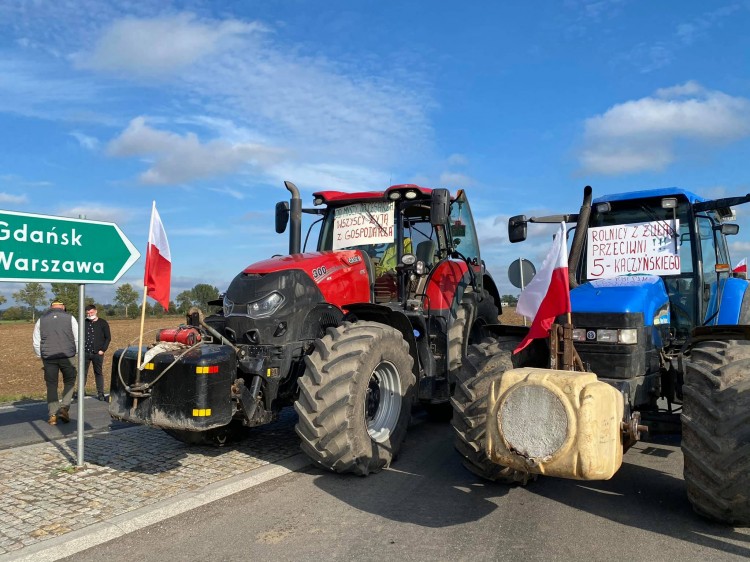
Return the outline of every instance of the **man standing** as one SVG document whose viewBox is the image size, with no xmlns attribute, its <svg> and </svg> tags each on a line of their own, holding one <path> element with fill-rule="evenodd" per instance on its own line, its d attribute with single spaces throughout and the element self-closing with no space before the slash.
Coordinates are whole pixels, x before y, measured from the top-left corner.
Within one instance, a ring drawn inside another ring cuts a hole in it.
<svg viewBox="0 0 750 562">
<path fill-rule="evenodd" d="M 49 425 L 56 425 L 58 418 L 65 423 L 70 421 L 69 411 L 76 380 L 76 368 L 74 360 L 78 346 L 78 324 L 75 318 L 66 312 L 64 304 L 59 301 L 54 301 L 47 312 L 39 318 L 35 325 L 32 342 L 35 353 L 42 359 L 44 376 L 46 386 L 49 417 L 48 421 Z M 62 404 L 58 400 L 58 385 L 60 371 L 63 378 L 63 387 Z"/>
<path fill-rule="evenodd" d="M 97 399 L 103 402 L 106 398 L 104 392 L 103 363 L 104 354 L 109 346 L 111 339 L 110 329 L 107 321 L 98 318 L 96 306 L 92 304 L 85 306 L 86 312 L 86 327 L 84 385 L 85 389 L 86 380 L 88 375 L 89 365 L 93 363 L 97 393 Z"/>
</svg>

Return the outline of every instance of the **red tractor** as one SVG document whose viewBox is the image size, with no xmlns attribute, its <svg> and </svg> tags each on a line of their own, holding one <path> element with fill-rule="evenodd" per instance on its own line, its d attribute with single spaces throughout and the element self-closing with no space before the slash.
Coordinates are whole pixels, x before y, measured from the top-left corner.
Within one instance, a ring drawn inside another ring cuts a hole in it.
<svg viewBox="0 0 750 562">
<path fill-rule="evenodd" d="M 365 475 L 388 467 L 403 441 L 414 402 L 420 402 L 433 417 L 451 418 L 450 395 L 468 343 L 482 339 L 485 324 L 497 324 L 500 302 L 498 291 L 482 262 L 470 208 L 463 190 L 451 197 L 447 189 L 429 189 L 411 185 L 395 185 L 383 191 L 352 193 L 325 191 L 314 194 L 314 208 L 303 210 L 297 186 L 284 182 L 293 197 L 276 205 L 276 231 L 282 233 L 291 221 L 289 255 L 273 257 L 249 266 L 233 279 L 220 302 L 222 312 L 204 318 L 198 311 L 188 315 L 188 325 L 181 331 L 163 331 L 140 365 L 137 346 L 116 352 L 113 364 L 110 411 L 113 418 L 159 427 L 181 441 L 196 444 L 222 444 L 243 435 L 245 428 L 272 422 L 283 407 L 294 405 L 298 415 L 297 431 L 304 451 L 319 465 L 334 471 Z M 301 251 L 301 213 L 317 214 L 320 227 L 316 252 Z"/>
</svg>

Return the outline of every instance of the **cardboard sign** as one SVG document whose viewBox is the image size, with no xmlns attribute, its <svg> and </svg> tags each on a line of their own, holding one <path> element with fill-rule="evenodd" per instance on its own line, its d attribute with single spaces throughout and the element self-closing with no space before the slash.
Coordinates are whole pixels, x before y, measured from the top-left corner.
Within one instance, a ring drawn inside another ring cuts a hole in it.
<svg viewBox="0 0 750 562">
<path fill-rule="evenodd" d="M 374 202 L 349 205 L 335 210 L 333 234 L 333 250 L 369 244 L 394 243 L 394 202 Z"/>
<path fill-rule="evenodd" d="M 678 275 L 681 271 L 678 245 L 679 241 L 674 235 L 679 232 L 679 221 L 665 221 L 658 221 L 588 228 L 587 236 L 587 279 L 606 279 L 624 275 Z"/>
</svg>

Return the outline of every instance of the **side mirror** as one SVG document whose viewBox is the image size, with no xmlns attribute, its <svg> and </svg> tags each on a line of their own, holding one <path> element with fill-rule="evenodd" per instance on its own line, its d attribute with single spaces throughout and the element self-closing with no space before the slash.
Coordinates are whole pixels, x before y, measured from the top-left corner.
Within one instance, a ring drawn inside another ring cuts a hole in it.
<svg viewBox="0 0 750 562">
<path fill-rule="evenodd" d="M 720 225 L 718 229 L 720 230 L 721 234 L 725 236 L 730 235 L 736 235 L 739 231 L 739 225 L 735 223 L 725 223 Z"/>
<path fill-rule="evenodd" d="M 289 219 L 290 214 L 289 209 L 289 203 L 285 201 L 281 201 L 276 204 L 275 211 L 275 229 L 278 234 L 283 233 L 286 229 Z"/>
<path fill-rule="evenodd" d="M 430 221 L 432 226 L 445 225 L 448 220 L 450 203 L 450 192 L 446 189 L 442 188 L 433 190 L 432 195 L 430 214 Z"/>
<path fill-rule="evenodd" d="M 524 215 L 518 215 L 510 218 L 508 222 L 508 237 L 510 242 L 514 243 L 524 241 L 527 237 L 527 217 Z"/>
</svg>

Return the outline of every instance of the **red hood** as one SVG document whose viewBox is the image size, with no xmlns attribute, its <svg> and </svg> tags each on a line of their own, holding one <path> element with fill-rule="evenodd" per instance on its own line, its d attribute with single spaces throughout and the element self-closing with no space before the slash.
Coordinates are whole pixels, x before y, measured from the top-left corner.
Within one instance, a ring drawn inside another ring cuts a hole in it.
<svg viewBox="0 0 750 562">
<path fill-rule="evenodd" d="M 287 270 L 302 270 L 315 282 L 327 302 L 344 309 L 348 304 L 370 302 L 370 278 L 364 256 L 360 250 L 340 250 L 338 251 L 310 252 L 301 254 L 278 256 L 248 266 L 243 272 L 249 274 L 265 274 Z"/>
</svg>

